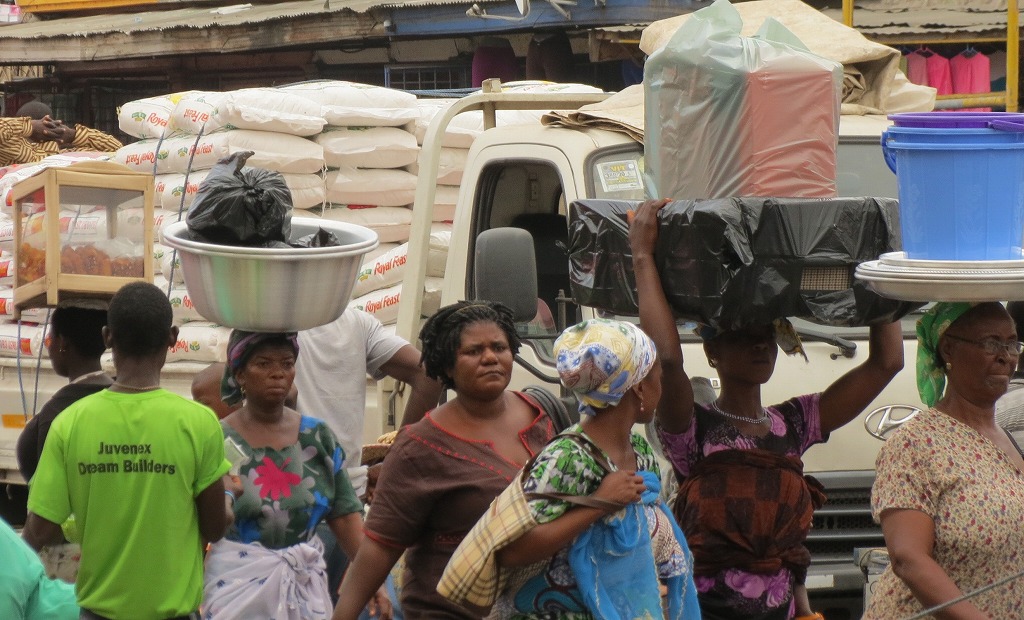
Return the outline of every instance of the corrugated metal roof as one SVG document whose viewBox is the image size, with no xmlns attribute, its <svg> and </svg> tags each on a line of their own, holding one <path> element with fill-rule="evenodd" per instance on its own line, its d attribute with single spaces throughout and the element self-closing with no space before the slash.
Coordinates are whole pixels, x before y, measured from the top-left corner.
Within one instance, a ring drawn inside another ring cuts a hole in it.
<svg viewBox="0 0 1024 620">
<path fill-rule="evenodd" d="M 297 0 L 273 4 L 239 5 L 214 9 L 207 6 L 122 14 L 108 14 L 37 21 L 0 28 L 1 61 L 5 64 L 43 64 L 67 61 L 111 60 L 183 54 L 224 53 L 314 45 L 338 41 L 387 36 L 382 21 L 369 12 L 380 0 Z"/>
<path fill-rule="evenodd" d="M 854 26 L 866 35 L 909 35 L 989 33 L 1007 29 L 1007 9 L 983 11 L 974 8 L 957 10 L 946 8 L 941 2 L 932 6 L 938 8 L 869 8 L 858 6 L 854 13 Z M 838 9 L 823 9 L 824 13 L 837 20 L 842 22 L 842 11 Z"/>
<path fill-rule="evenodd" d="M 45 38 L 58 37 L 87 37 L 91 35 L 117 33 L 128 34 L 186 29 L 205 29 L 215 27 L 229 27 L 264 23 L 306 16 L 331 15 L 349 11 L 363 13 L 381 4 L 380 0 L 301 0 L 274 4 L 238 5 L 214 8 L 207 7 L 187 8 L 142 12 L 106 14 L 37 21 L 0 27 L 0 40 Z"/>
</svg>

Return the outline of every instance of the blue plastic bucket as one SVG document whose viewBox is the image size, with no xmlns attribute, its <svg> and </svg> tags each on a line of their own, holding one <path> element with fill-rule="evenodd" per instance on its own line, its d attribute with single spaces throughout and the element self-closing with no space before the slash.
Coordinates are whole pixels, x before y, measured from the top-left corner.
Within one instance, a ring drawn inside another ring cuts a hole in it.
<svg viewBox="0 0 1024 620">
<path fill-rule="evenodd" d="M 887 164 L 897 174 L 903 248 L 908 258 L 928 260 L 1008 260 L 1021 259 L 1024 242 L 1024 124 L 990 120 L 989 128 L 952 128 L 890 127 L 882 136 L 882 148 Z"/>
</svg>

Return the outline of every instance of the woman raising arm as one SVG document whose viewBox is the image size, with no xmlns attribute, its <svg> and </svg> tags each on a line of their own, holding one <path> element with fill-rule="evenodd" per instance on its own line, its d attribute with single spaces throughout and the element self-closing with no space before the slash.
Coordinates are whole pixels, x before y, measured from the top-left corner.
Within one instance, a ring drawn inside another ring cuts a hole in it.
<svg viewBox="0 0 1024 620">
<path fill-rule="evenodd" d="M 801 456 L 811 445 L 827 440 L 828 433 L 853 419 L 887 384 L 903 365 L 902 333 L 898 323 L 871 326 L 869 358 L 820 393 L 807 394 L 767 408 L 761 402 L 761 388 L 773 374 L 780 344 L 791 354 L 803 353 L 791 324 L 785 320 L 720 332 L 703 327 L 704 351 L 722 383 L 718 399 L 706 407 L 694 403 L 692 388 L 683 366 L 677 327 L 653 260 L 658 234 L 658 213 L 669 201 L 661 200 L 642 203 L 629 229 L 637 285 L 641 325 L 656 343 L 662 363 L 664 388 L 657 412 L 658 434 L 682 484 L 675 510 L 695 556 L 696 579 L 704 618 L 790 619 L 799 616 L 813 617 L 803 584 L 810 558 L 804 544 L 815 508 L 824 500 L 819 488 L 803 478 Z M 738 508 L 745 501 L 788 515 L 783 529 Z M 758 491 L 766 476 L 780 493 L 762 497 Z M 730 530 L 713 514 L 732 513 L 737 527 Z M 734 497 L 719 501 L 714 498 L 725 483 L 735 490 Z"/>
</svg>

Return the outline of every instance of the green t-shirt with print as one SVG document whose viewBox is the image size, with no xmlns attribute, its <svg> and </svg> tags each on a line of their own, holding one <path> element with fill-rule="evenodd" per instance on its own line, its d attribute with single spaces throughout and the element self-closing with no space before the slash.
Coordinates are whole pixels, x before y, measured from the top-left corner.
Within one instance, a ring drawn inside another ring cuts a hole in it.
<svg viewBox="0 0 1024 620">
<path fill-rule="evenodd" d="M 224 457 L 223 432 L 214 412 L 204 406 L 161 389 L 140 393 L 119 393 L 105 390 L 82 399 L 63 411 L 50 429 L 37 471 L 30 484 L 29 510 L 54 523 L 62 523 L 73 513 L 81 536 L 82 556 L 77 585 L 79 606 L 111 619 L 153 620 L 189 614 L 198 608 L 202 594 L 202 546 L 195 497 L 229 470 L 230 464 Z"/>
</svg>

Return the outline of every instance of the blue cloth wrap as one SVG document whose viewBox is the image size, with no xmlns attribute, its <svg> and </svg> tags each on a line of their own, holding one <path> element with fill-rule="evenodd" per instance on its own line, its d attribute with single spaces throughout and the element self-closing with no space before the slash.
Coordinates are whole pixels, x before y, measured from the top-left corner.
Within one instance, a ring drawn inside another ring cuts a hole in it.
<svg viewBox="0 0 1024 620">
<path fill-rule="evenodd" d="M 575 576 L 580 593 L 587 607 L 594 617 L 606 620 L 632 620 L 640 618 L 662 618 L 663 614 L 656 563 L 653 554 L 647 520 L 642 504 L 634 503 L 626 506 L 623 512 L 611 518 L 601 519 L 576 538 L 569 551 L 569 564 Z M 700 620 L 700 614 L 692 572 L 667 579 L 668 618 L 672 620 Z M 644 505 L 653 505 L 667 515 L 673 527 L 675 535 L 687 557 L 687 563 L 692 567 L 692 556 L 681 530 L 659 495 L 662 486 L 653 472 L 641 471 L 646 487 L 641 499 Z"/>
</svg>

